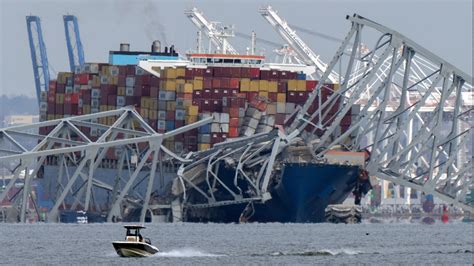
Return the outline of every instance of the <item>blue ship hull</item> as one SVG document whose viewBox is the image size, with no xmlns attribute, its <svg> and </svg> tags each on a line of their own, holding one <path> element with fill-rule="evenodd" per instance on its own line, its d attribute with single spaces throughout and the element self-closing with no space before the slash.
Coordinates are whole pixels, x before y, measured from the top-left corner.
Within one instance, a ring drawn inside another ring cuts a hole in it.
<svg viewBox="0 0 474 266">
<path fill-rule="evenodd" d="M 325 208 L 330 204 L 341 204 L 354 189 L 363 187 L 368 191 L 370 185 L 367 180 L 363 181 L 359 179 L 359 174 L 360 168 L 356 166 L 340 165 L 287 163 L 282 170 L 281 180 L 270 189 L 272 199 L 264 203 L 255 203 L 251 207 L 246 203 L 223 206 L 206 209 L 205 215 L 201 212 L 189 212 L 187 216 L 187 221 L 192 222 L 239 222 L 244 211 L 245 221 L 254 222 L 283 222 L 304 223 L 325 222 Z"/>
</svg>

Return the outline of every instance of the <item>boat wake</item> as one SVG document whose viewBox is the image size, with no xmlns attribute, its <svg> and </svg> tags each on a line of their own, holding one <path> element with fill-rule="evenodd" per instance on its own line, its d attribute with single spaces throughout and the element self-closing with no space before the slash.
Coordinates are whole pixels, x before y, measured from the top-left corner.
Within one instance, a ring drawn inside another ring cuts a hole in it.
<svg viewBox="0 0 474 266">
<path fill-rule="evenodd" d="M 161 251 L 155 254 L 154 256 L 159 257 L 217 257 L 224 256 L 226 255 L 220 254 L 216 254 L 208 253 L 198 250 L 191 248 L 181 248 L 183 249 L 178 249 L 167 251 Z"/>
<path fill-rule="evenodd" d="M 310 251 L 306 251 L 286 252 L 276 252 L 269 254 L 272 256 L 328 256 L 347 255 L 354 255 L 361 254 L 362 252 L 354 250 L 346 249 L 333 250 L 327 249 L 321 249 L 323 250 Z"/>
</svg>

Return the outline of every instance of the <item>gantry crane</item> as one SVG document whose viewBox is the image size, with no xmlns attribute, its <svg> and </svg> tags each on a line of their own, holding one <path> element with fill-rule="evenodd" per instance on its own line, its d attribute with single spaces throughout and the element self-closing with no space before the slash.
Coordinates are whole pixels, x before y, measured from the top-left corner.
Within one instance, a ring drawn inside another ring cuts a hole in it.
<svg viewBox="0 0 474 266">
<path fill-rule="evenodd" d="M 39 105 L 40 99 L 40 95 L 42 91 L 48 91 L 49 81 L 49 72 L 48 61 L 45 44 L 43 38 L 40 18 L 37 16 L 27 16 L 26 19 L 31 56 L 36 90 L 37 99 Z"/>
<path fill-rule="evenodd" d="M 309 47 L 296 33 L 288 24 L 285 20 L 283 20 L 271 6 L 267 6 L 259 9 L 259 13 L 271 24 L 280 35 L 296 53 L 304 63 L 308 65 L 312 65 L 316 66 L 317 75 L 321 77 L 326 70 L 328 66 L 321 60 L 317 54 L 312 51 Z M 336 72 L 332 71 L 328 77 L 329 80 L 333 83 L 339 82 L 339 76 Z"/>
<path fill-rule="evenodd" d="M 80 37 L 78 22 L 77 17 L 73 15 L 65 15 L 63 16 L 65 32 L 70 68 L 71 72 L 75 71 L 76 67 L 82 67 L 84 64 L 84 55 L 83 48 Z"/>
<path fill-rule="evenodd" d="M 219 28 L 217 23 L 208 21 L 204 15 L 204 14 L 195 7 L 191 9 L 185 10 L 185 14 L 200 30 L 205 32 L 209 39 L 209 47 L 211 46 L 210 44 L 212 43 L 219 48 L 222 53 L 227 54 L 225 53 L 234 54 L 239 54 L 236 50 L 227 40 L 228 37 L 233 37 L 234 35 L 233 28 L 225 26 Z"/>
</svg>

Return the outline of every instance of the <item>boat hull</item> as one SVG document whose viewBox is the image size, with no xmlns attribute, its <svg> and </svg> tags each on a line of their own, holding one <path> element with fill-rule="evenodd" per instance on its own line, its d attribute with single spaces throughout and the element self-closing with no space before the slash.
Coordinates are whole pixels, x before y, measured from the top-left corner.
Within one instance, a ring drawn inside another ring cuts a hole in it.
<svg viewBox="0 0 474 266">
<path fill-rule="evenodd" d="M 325 222 L 325 210 L 328 205 L 333 204 L 341 204 L 360 182 L 359 177 L 359 166 L 343 165 L 315 164 L 309 163 L 287 163 L 284 167 L 281 180 L 279 183 L 270 188 L 272 198 L 264 203 L 260 202 L 255 202 L 251 206 L 247 203 L 238 204 L 202 209 L 194 209 L 190 208 L 187 212 L 186 220 L 190 222 L 257 222 L 310 223 Z M 229 177 L 233 177 L 233 173 L 229 173 Z"/>
<path fill-rule="evenodd" d="M 155 247 L 146 243 L 140 242 L 117 241 L 112 242 L 112 243 L 118 255 L 122 257 L 145 257 L 150 256 L 160 251 Z"/>
</svg>

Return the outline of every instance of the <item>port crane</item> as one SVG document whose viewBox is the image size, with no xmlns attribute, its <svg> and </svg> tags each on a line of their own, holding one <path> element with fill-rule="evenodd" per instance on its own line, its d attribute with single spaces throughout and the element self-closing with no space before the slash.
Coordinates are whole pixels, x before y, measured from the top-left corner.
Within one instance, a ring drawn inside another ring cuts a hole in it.
<svg viewBox="0 0 474 266">
<path fill-rule="evenodd" d="M 286 21 L 281 18 L 278 14 L 271 6 L 267 6 L 259 9 L 259 13 L 267 20 L 296 53 L 301 60 L 303 62 L 308 65 L 312 65 L 316 66 L 317 75 L 321 77 L 326 70 L 328 66 L 321 60 L 317 54 L 312 51 L 309 47 L 296 33 L 288 24 Z M 333 83 L 339 82 L 339 75 L 333 70 L 327 78 Z"/>
<path fill-rule="evenodd" d="M 37 16 L 27 16 L 26 19 L 28 35 L 30 49 L 35 83 L 36 93 L 37 99 L 39 104 L 41 97 L 41 91 L 48 91 L 49 81 L 50 78 L 49 73 L 48 59 L 41 26 L 41 19 Z"/>
<path fill-rule="evenodd" d="M 219 49 L 221 53 L 226 54 L 226 53 L 233 54 L 238 54 L 237 50 L 227 41 L 227 37 L 233 37 L 234 35 L 233 28 L 226 26 L 219 26 L 219 24 L 215 22 L 211 22 L 207 20 L 203 13 L 195 7 L 191 9 L 185 10 L 185 14 L 200 30 L 205 32 L 209 39 L 209 51 L 211 51 L 211 42 Z"/>
<path fill-rule="evenodd" d="M 77 17 L 73 15 L 64 15 L 63 17 L 65 33 L 70 67 L 71 72 L 75 72 L 77 67 L 83 67 L 85 61 L 83 48 L 80 36 L 78 21 Z"/>
</svg>

